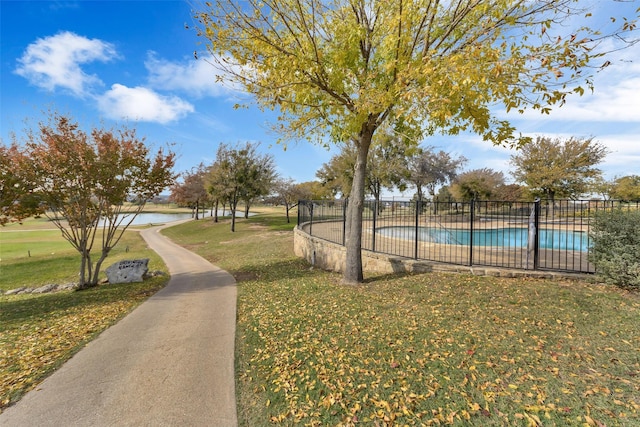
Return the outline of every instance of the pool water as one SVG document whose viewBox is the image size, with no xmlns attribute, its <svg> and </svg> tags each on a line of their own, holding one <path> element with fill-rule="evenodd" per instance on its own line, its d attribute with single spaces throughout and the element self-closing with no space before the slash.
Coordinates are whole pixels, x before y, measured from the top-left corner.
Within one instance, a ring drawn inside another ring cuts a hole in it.
<svg viewBox="0 0 640 427">
<path fill-rule="evenodd" d="M 479 229 L 473 231 L 473 240 L 474 246 L 486 246 L 520 248 L 526 248 L 528 241 L 528 228 L 498 228 L 496 229 Z M 588 252 L 588 238 L 587 233 L 564 230 L 556 230 L 540 229 L 539 234 L 539 249 L 553 249 L 570 250 Z M 471 238 L 470 230 L 423 227 L 418 227 L 418 240 L 426 242 L 463 245 L 469 245 Z M 415 227 L 409 226 L 391 226 L 376 229 L 376 233 L 383 236 L 409 240 L 415 240 Z"/>
</svg>

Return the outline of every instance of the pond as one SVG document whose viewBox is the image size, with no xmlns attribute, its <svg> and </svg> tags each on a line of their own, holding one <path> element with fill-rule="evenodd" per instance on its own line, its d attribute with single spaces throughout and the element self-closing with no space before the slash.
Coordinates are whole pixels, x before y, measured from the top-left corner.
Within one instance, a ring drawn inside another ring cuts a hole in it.
<svg viewBox="0 0 640 427">
<path fill-rule="evenodd" d="M 144 212 L 137 215 L 132 224 L 133 225 L 162 224 L 192 218 L 192 213 L 146 213 Z"/>
<path fill-rule="evenodd" d="M 474 246 L 485 246 L 519 248 L 526 248 L 528 241 L 528 230 L 524 228 L 497 228 L 495 229 L 479 229 L 473 231 L 473 240 Z M 557 249 L 587 252 L 589 240 L 587 233 L 564 230 L 539 229 L 539 249 Z M 426 242 L 462 245 L 469 245 L 471 238 L 471 230 L 424 227 L 418 227 L 418 240 Z M 415 240 L 415 226 L 392 226 L 377 228 L 375 232 L 383 236 L 411 240 Z"/>
<path fill-rule="evenodd" d="M 136 216 L 131 225 L 145 225 L 152 224 L 156 225 L 193 218 L 191 213 L 164 213 L 142 212 Z M 230 210 L 225 211 L 219 210 L 217 214 L 221 217 L 230 215 Z M 244 211 L 236 211 L 236 217 L 244 217 Z M 210 211 L 207 211 L 204 217 L 211 218 Z M 202 212 L 199 217 L 203 218 Z M 251 212 L 249 215 L 253 215 Z"/>
</svg>

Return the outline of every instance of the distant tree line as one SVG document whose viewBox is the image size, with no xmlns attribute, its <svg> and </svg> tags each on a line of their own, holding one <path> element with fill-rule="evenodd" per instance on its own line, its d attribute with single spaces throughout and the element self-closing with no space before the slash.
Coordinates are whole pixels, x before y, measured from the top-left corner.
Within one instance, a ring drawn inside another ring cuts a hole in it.
<svg viewBox="0 0 640 427">
<path fill-rule="evenodd" d="M 419 200 L 461 201 L 480 200 L 527 201 L 539 197 L 553 201 L 557 198 L 577 199 L 591 195 L 598 195 L 607 199 L 640 200 L 640 176 L 626 176 L 607 181 L 602 176 L 602 171 L 596 166 L 606 157 L 607 149 L 592 138 L 580 138 L 556 139 L 540 136 L 517 150 L 511 157 L 513 183 L 507 183 L 504 173 L 487 167 L 462 171 L 467 159 L 462 156 L 457 157 L 431 146 L 423 147 L 412 147 L 396 138 L 386 136 L 373 145 L 368 161 L 366 179 L 368 195 L 379 201 L 381 189 L 406 191 L 414 189 L 412 199 Z M 319 169 L 316 175 L 320 181 L 334 196 L 349 194 L 352 180 L 355 155 L 352 148 L 345 144 L 342 150 Z"/>
<path fill-rule="evenodd" d="M 170 200 L 181 206 L 193 208 L 195 218 L 199 219 L 199 209 L 211 209 L 213 221 L 218 222 L 218 211 L 221 206 L 224 213 L 228 207 L 231 218 L 231 231 L 235 231 L 235 222 L 239 203 L 244 207 L 244 218 L 248 217 L 251 206 L 258 202 L 285 206 L 288 222 L 290 212 L 297 204 L 299 199 L 323 199 L 333 197 L 332 193 L 318 182 L 295 183 L 293 179 L 280 177 L 276 172 L 276 166 L 272 155 L 258 153 L 259 144 L 246 142 L 235 147 L 225 143 L 219 145 L 215 160 L 209 165 L 201 164 L 195 168 L 181 174 L 181 179 L 170 188 Z"/>
<path fill-rule="evenodd" d="M 601 170 L 596 166 L 606 157 L 607 149 L 592 138 L 555 139 L 539 136 L 516 151 L 511 157 L 513 183 L 508 183 L 504 173 L 487 167 L 464 171 L 463 166 L 468 162 L 464 156 L 456 156 L 431 146 L 417 147 L 390 133 L 379 133 L 375 139 L 368 160 L 365 183 L 367 195 L 379 201 L 384 190 L 405 192 L 413 190 L 412 198 L 416 200 L 463 201 L 477 200 L 530 201 L 537 197 L 549 200 L 551 204 L 558 198 L 576 199 L 596 194 L 608 199 L 640 200 L 640 176 L 626 176 L 607 181 L 603 179 Z M 258 144 L 244 143 L 234 147 L 224 143 L 219 146 L 215 161 L 209 165 L 202 164 L 182 174 L 181 181 L 172 186 L 170 199 L 180 205 L 191 207 L 197 220 L 201 211 L 211 207 L 213 220 L 218 221 L 217 213 L 220 206 L 231 214 L 231 227 L 234 231 L 237 206 L 242 203 L 246 219 L 250 206 L 257 202 L 285 206 L 288 222 L 291 211 L 301 199 L 317 200 L 343 198 L 350 194 L 353 181 L 356 154 L 352 145 L 343 143 L 339 152 L 316 171 L 317 181 L 297 183 L 292 179 L 278 176 L 272 155 L 259 155 Z"/>
</svg>

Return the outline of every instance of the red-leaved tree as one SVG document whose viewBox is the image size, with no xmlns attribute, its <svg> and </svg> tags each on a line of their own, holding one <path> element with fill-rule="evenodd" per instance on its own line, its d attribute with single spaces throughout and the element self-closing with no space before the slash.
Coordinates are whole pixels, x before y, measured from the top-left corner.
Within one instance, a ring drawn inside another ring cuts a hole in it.
<svg viewBox="0 0 640 427">
<path fill-rule="evenodd" d="M 174 153 L 160 149 L 151 157 L 143 138 L 139 138 L 134 130 L 124 128 L 116 130 L 94 129 L 89 133 L 82 131 L 79 125 L 68 117 L 53 113 L 48 123 L 41 123 L 37 132 L 27 131 L 21 170 L 26 172 L 25 179 L 38 197 L 45 214 L 81 255 L 80 274 L 78 288 L 97 286 L 100 266 L 148 200 L 153 198 L 174 182 L 175 176 L 172 170 L 175 159 Z M 94 262 L 92 251 L 96 242 L 101 245 L 99 254 Z"/>
</svg>

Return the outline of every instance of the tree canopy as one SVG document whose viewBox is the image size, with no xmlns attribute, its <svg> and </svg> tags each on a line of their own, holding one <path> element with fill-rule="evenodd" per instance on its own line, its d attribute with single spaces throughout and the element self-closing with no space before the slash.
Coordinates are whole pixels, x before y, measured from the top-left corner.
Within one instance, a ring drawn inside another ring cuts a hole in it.
<svg viewBox="0 0 640 427">
<path fill-rule="evenodd" d="M 286 212 L 287 223 L 290 223 L 290 210 L 298 205 L 299 200 L 305 199 L 307 195 L 299 184 L 296 184 L 293 179 L 289 179 L 277 178 L 273 185 L 272 195 L 265 200 L 270 201 L 276 204 L 283 204 Z"/>
<path fill-rule="evenodd" d="M 269 194 L 272 185 L 276 178 L 275 168 L 272 155 L 262 155 L 257 152 L 257 145 L 248 142 L 238 148 L 232 148 L 226 144 L 220 144 L 216 156 L 216 160 L 210 168 L 207 180 L 208 190 L 214 200 L 219 200 L 229 204 L 232 216 L 231 231 L 235 231 L 235 222 L 237 206 L 241 200 L 245 202 L 245 214 L 248 214 L 248 207 L 255 198 Z"/>
<path fill-rule="evenodd" d="M 365 193 L 369 194 L 379 201 L 383 189 L 389 189 L 398 188 L 402 190 L 406 187 L 405 183 L 408 157 L 416 150 L 400 138 L 390 133 L 377 133 L 367 160 L 365 183 Z M 340 193 L 343 198 L 349 197 L 354 179 L 354 167 L 357 156 L 357 150 L 351 143 L 341 144 L 341 151 L 335 155 L 316 172 L 316 177 L 335 194 Z"/>
<path fill-rule="evenodd" d="M 301 195 L 300 199 L 311 200 L 327 200 L 334 199 L 336 195 L 333 189 L 323 185 L 320 181 L 307 181 L 306 182 L 298 183 L 296 186 Z"/>
<path fill-rule="evenodd" d="M 611 195 L 614 198 L 629 201 L 636 201 L 640 200 L 640 175 L 629 175 L 618 178 L 616 178 L 612 184 Z"/>
<path fill-rule="evenodd" d="M 208 200 L 209 194 L 205 186 L 205 181 L 207 173 L 206 167 L 202 163 L 196 168 L 194 168 L 190 171 L 183 173 L 183 182 L 174 184 L 171 188 L 171 192 L 170 199 L 180 205 L 187 206 L 195 210 L 195 219 L 199 220 L 199 208 Z"/>
<path fill-rule="evenodd" d="M 67 116 L 52 114 L 49 123 L 40 123 L 38 132 L 29 129 L 23 145 L 24 151 L 18 168 L 24 172 L 24 179 L 38 198 L 45 214 L 81 255 L 79 288 L 97 285 L 101 264 L 148 200 L 156 196 L 173 182 L 174 154 L 160 149 L 152 156 L 143 138 L 137 136 L 135 130 L 124 128 L 112 130 L 95 128 L 89 133 L 84 132 L 77 123 Z M 100 254 L 94 264 L 91 251 L 97 238 L 101 243 Z"/>
<path fill-rule="evenodd" d="M 35 214 L 41 213 L 42 209 L 37 195 L 33 190 L 33 184 L 28 182 L 25 175 L 26 171 L 22 169 L 22 164 L 27 166 L 24 159 L 24 155 L 16 143 L 12 143 L 10 146 L 0 145 L 0 225 L 4 225 L 10 222 L 18 222 L 26 218 Z"/>
<path fill-rule="evenodd" d="M 197 14 L 200 34 L 208 40 L 212 63 L 224 72 L 220 76 L 254 95 L 259 107 L 278 111 L 279 119 L 275 127 L 285 137 L 308 138 L 324 144 L 349 141 L 355 148 L 354 177 L 347 213 L 346 257 L 344 283 L 362 282 L 361 235 L 367 159 L 374 134 L 386 123 L 412 141 L 435 132 L 456 134 L 467 129 L 494 143 L 516 143 L 520 140 L 509 121 L 498 118 L 493 109 L 497 104 L 508 110 L 524 111 L 527 107 L 548 113 L 571 93 L 581 93 L 592 85 L 589 67 L 601 60 L 599 44 L 605 36 L 587 26 L 589 15 L 573 0 L 546 0 L 533 2 L 520 0 L 458 0 L 447 2 L 432 0 L 387 2 L 380 0 L 250 0 L 239 3 L 234 0 L 214 0 L 204 3 Z M 635 29 L 634 21 L 622 20 L 616 34 Z"/>
<path fill-rule="evenodd" d="M 492 197 L 504 184 L 504 177 L 503 173 L 487 168 L 482 168 L 464 172 L 458 175 L 451 187 L 451 191 L 457 200 L 467 201 L 476 200 L 486 200 Z"/>
<path fill-rule="evenodd" d="M 557 197 L 566 197 L 575 198 L 591 190 L 591 186 L 596 178 L 600 177 L 601 171 L 596 166 L 603 160 L 607 153 L 607 149 L 592 138 L 575 138 L 563 139 L 538 136 L 535 140 L 524 146 L 515 154 L 511 158 L 511 163 L 515 168 L 513 175 L 516 180 L 527 185 L 534 194 L 548 198 L 552 201 Z"/>
<path fill-rule="evenodd" d="M 434 147 L 426 147 L 410 158 L 408 162 L 408 180 L 416 189 L 417 200 L 423 200 L 423 190 L 425 187 L 433 199 L 435 196 L 437 187 L 451 182 L 457 175 L 459 169 L 466 163 L 467 159 L 462 156 L 454 158 L 448 153 L 441 150 L 436 152 Z"/>
</svg>

